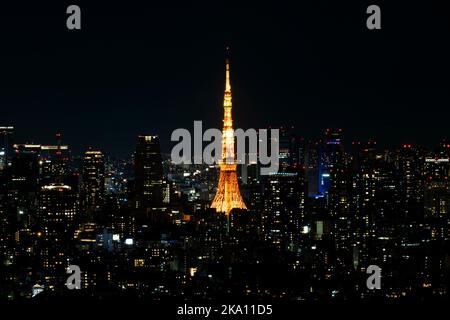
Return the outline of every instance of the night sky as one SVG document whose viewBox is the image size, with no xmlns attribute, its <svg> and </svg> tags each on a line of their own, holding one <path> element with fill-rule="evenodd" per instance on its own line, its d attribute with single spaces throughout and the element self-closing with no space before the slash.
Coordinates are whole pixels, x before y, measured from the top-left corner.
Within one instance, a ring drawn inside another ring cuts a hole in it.
<svg viewBox="0 0 450 320">
<path fill-rule="evenodd" d="M 90 146 L 97 147 L 113 155 L 128 156 L 134 148 L 137 134 L 160 134 L 164 151 L 170 151 L 170 133 L 178 127 L 192 129 L 194 120 L 204 120 L 204 126 L 220 128 L 223 113 L 222 104 L 224 84 L 224 46 L 230 44 L 232 54 L 232 81 L 235 128 L 259 128 L 271 125 L 295 125 L 298 133 L 310 138 L 320 136 L 326 127 L 343 127 L 347 141 L 372 137 L 384 145 L 394 147 L 403 142 L 419 143 L 429 146 L 436 145 L 443 137 L 449 137 L 450 76 L 449 59 L 450 12 L 443 7 L 445 1 L 393 1 L 386 2 L 328 1 L 296 1 L 296 6 L 278 1 L 245 7 L 224 3 L 220 6 L 148 7 L 139 2 L 79 1 L 73 0 L 53 4 L 27 4 L 3 5 L 0 10 L 0 125 L 15 125 L 15 142 L 53 143 L 54 132 L 62 131 L 64 141 L 77 153 Z M 79 4 L 82 11 L 82 31 L 69 31 L 66 27 L 66 7 L 71 4 Z M 371 31 L 366 28 L 366 9 L 369 4 L 379 4 L 382 11 L 382 30 Z"/>
</svg>

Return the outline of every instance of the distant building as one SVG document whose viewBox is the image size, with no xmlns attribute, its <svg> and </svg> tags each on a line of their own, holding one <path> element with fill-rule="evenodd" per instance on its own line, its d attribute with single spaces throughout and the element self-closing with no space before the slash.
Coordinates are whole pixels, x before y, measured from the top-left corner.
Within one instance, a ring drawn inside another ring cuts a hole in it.
<svg viewBox="0 0 450 320">
<path fill-rule="evenodd" d="M 66 276 L 65 269 L 71 264 L 70 257 L 70 249 L 74 232 L 74 222 L 78 214 L 79 203 L 77 194 L 72 191 L 71 187 L 63 184 L 56 183 L 41 187 L 39 198 L 39 217 L 40 223 L 43 227 L 42 238 L 42 264 L 46 283 L 50 289 L 57 287 L 62 288 L 64 285 Z"/>
<path fill-rule="evenodd" d="M 83 181 L 84 197 L 85 205 L 88 210 L 98 210 L 103 206 L 105 197 L 105 167 L 104 156 L 101 151 L 95 150 L 90 149 L 85 152 L 83 159 L 83 171 L 82 175 Z"/>
<path fill-rule="evenodd" d="M 303 166 L 305 165 L 305 146 L 304 139 L 294 134 L 293 127 L 289 128 L 281 127 L 280 129 L 279 148 L 279 163 L 280 171 L 282 172 L 294 167 Z"/>
<path fill-rule="evenodd" d="M 433 157 L 426 157 L 424 165 L 425 180 L 424 187 L 424 203 L 425 217 L 440 218 L 446 218 L 449 216 L 450 208 L 450 184 L 449 177 L 450 161 L 449 157 L 437 155 Z"/>
<path fill-rule="evenodd" d="M 319 193 L 319 158 L 320 146 L 321 142 L 317 141 L 311 141 L 306 145 L 305 160 L 306 179 L 307 183 L 308 197 L 315 198 L 319 198 L 324 195 Z"/>
<path fill-rule="evenodd" d="M 0 126 L 0 171 L 1 171 L 6 167 L 8 166 L 13 152 L 12 147 L 12 136 L 14 131 L 14 127 L 10 126 Z"/>
<path fill-rule="evenodd" d="M 161 206 L 163 202 L 163 172 L 160 145 L 160 141 L 158 136 L 146 136 L 140 135 L 138 139 L 135 155 L 135 208 L 148 208 Z"/>
<path fill-rule="evenodd" d="M 40 176 L 40 186 L 46 185 L 52 183 L 67 183 L 66 179 L 69 173 L 70 150 L 68 146 L 61 143 L 62 139 L 62 135 L 58 132 L 55 136 L 56 140 L 56 145 L 41 145 L 39 152 Z"/>
<path fill-rule="evenodd" d="M 298 242 L 302 228 L 302 224 L 305 214 L 305 190 L 306 192 L 303 170 L 293 171 L 289 172 L 281 172 L 267 176 L 264 187 L 264 201 L 263 226 L 265 239 L 280 249 L 293 248 Z"/>
<path fill-rule="evenodd" d="M 411 220 L 416 220 L 423 217 L 424 183 L 423 175 L 424 159 L 424 151 L 419 147 L 409 144 L 404 144 L 401 148 L 399 154 L 399 170 L 401 179 L 400 180 L 401 214 Z"/>
</svg>

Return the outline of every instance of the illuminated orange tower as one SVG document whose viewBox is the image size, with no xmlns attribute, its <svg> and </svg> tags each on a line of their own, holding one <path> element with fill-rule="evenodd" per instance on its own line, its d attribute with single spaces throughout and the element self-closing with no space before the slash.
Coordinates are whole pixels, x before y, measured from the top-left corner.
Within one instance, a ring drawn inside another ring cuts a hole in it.
<svg viewBox="0 0 450 320">
<path fill-rule="evenodd" d="M 240 193 L 236 172 L 237 166 L 235 157 L 234 140 L 234 135 L 232 115 L 232 97 L 230 81 L 230 65 L 228 57 L 226 60 L 226 80 L 224 98 L 224 115 L 222 137 L 222 158 L 219 163 L 220 169 L 220 174 L 217 191 L 210 208 L 215 208 L 217 212 L 221 212 L 227 215 L 235 208 L 242 209 L 247 209 Z M 227 47 L 227 54 L 229 50 L 229 47 Z"/>
</svg>

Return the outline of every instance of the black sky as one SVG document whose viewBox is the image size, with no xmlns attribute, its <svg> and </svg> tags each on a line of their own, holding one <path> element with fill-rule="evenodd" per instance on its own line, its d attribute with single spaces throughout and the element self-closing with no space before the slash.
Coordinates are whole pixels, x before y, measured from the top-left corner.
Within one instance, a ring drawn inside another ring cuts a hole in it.
<svg viewBox="0 0 450 320">
<path fill-rule="evenodd" d="M 449 64 L 450 14 L 443 6 L 444 1 L 392 1 L 388 3 L 377 1 L 295 1 L 296 5 L 279 2 L 252 4 L 244 7 L 231 4 L 161 7 L 128 1 L 121 3 L 94 1 L 65 1 L 51 5 L 42 3 L 5 5 L 0 9 L 0 125 L 15 125 L 17 142 L 50 143 L 56 131 L 62 131 L 65 142 L 78 152 L 89 146 L 98 147 L 114 155 L 127 155 L 134 148 L 136 134 L 161 134 L 164 149 L 169 150 L 171 132 L 176 128 L 192 128 L 194 120 L 203 120 L 206 127 L 221 126 L 224 68 L 224 46 L 230 43 L 232 50 L 232 79 L 235 127 L 258 128 L 270 125 L 295 125 L 299 133 L 308 137 L 320 136 L 326 127 L 344 127 L 347 140 L 374 137 L 383 144 L 393 146 L 405 142 L 421 143 L 430 146 L 449 135 Z M 82 31 L 66 30 L 66 6 L 77 3 L 82 9 Z M 366 28 L 366 9 L 369 4 L 379 4 L 382 11 L 382 30 L 371 31 Z"/>
</svg>

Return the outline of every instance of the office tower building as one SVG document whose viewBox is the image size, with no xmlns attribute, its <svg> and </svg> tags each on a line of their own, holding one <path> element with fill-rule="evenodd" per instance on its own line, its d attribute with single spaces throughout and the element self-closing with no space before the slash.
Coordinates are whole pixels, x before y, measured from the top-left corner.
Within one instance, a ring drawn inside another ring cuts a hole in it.
<svg viewBox="0 0 450 320">
<path fill-rule="evenodd" d="M 67 178 L 69 174 L 70 150 L 68 145 L 62 145 L 62 136 L 60 132 L 55 135 L 56 140 L 56 144 L 52 145 L 40 145 L 39 155 L 40 173 L 40 186 L 47 185 L 53 183 L 68 183 Z"/>
<path fill-rule="evenodd" d="M 424 181 L 423 177 L 424 157 L 424 152 L 422 148 L 409 144 L 405 144 L 400 148 L 399 159 L 400 185 L 401 209 L 402 210 L 401 214 L 405 217 L 411 220 L 416 220 L 423 217 L 423 211 Z"/>
<path fill-rule="evenodd" d="M 399 185 L 399 174 L 395 162 L 390 159 L 389 157 L 377 156 L 376 181 L 376 186 L 375 197 L 377 214 L 375 218 L 380 222 L 392 224 L 399 220 L 400 217 L 399 212 L 400 194 Z"/>
<path fill-rule="evenodd" d="M 148 136 L 140 135 L 138 139 L 135 155 L 135 208 L 149 208 L 161 206 L 163 202 L 163 173 L 160 146 L 160 141 L 158 136 Z"/>
<path fill-rule="evenodd" d="M 304 170 L 291 170 L 288 172 L 282 172 L 271 174 L 265 178 L 264 191 L 264 205 L 263 222 L 265 239 L 280 249 L 285 249 L 294 250 L 298 244 L 299 239 L 302 229 L 302 223 L 304 219 L 305 211 L 305 191 Z"/>
<path fill-rule="evenodd" d="M 438 157 L 442 158 L 446 158 L 450 157 L 450 141 L 446 140 L 448 139 L 443 139 L 439 144 L 435 150 L 434 149 L 434 154 Z"/>
<path fill-rule="evenodd" d="M 425 183 L 424 207 L 425 211 L 425 217 L 442 218 L 446 218 L 449 216 L 450 208 L 450 191 L 449 184 L 448 180 L 431 180 Z"/>
<path fill-rule="evenodd" d="M 305 165 L 305 143 L 303 138 L 295 135 L 293 126 L 289 128 L 281 127 L 279 133 L 280 131 L 279 144 L 279 171 L 283 172 L 291 168 Z"/>
<path fill-rule="evenodd" d="M 354 250 L 357 251 L 357 262 L 355 258 L 354 265 L 358 265 L 361 262 L 366 263 L 370 254 L 369 249 L 370 243 L 375 237 L 375 218 L 377 214 L 375 206 L 375 201 L 378 173 L 376 153 L 376 141 L 370 140 L 367 142 L 354 141 L 352 144 L 352 160 L 350 174 L 350 179 L 351 187 L 349 188 L 350 202 L 349 215 L 346 217 L 348 229 L 354 231 L 348 235 L 348 239 L 347 246 L 355 246 Z"/>
<path fill-rule="evenodd" d="M 82 175 L 85 206 L 88 210 L 99 210 L 103 206 L 105 198 L 105 165 L 104 156 L 101 151 L 89 149 L 84 153 Z"/>
<path fill-rule="evenodd" d="M 344 152 L 344 147 L 342 137 L 342 129 L 326 129 L 325 142 L 320 152 L 319 163 L 319 192 L 325 196 L 328 202 L 329 211 L 331 216 L 345 216 L 348 211 L 349 205 L 348 185 L 349 181 L 348 176 L 348 169 L 346 159 Z"/>
<path fill-rule="evenodd" d="M 344 166 L 344 148 L 342 140 L 342 129 L 331 129 L 327 128 L 325 134 L 325 140 L 323 145 L 319 146 L 319 185 L 319 193 L 328 198 L 328 192 L 333 183 L 335 190 L 342 182 L 338 179 Z M 334 177 L 331 177 L 333 173 Z"/>
<path fill-rule="evenodd" d="M 441 236 L 445 238 L 449 238 L 448 231 L 449 226 L 448 222 L 450 218 L 450 183 L 449 179 L 450 169 L 450 160 L 448 150 L 447 143 L 441 143 L 434 154 L 425 157 L 424 168 L 424 216 L 429 219 L 433 226 L 433 237 L 439 234 Z"/>
<path fill-rule="evenodd" d="M 342 129 L 327 129 L 325 133 L 325 140 L 321 147 L 319 154 L 319 193 L 324 195 L 326 204 L 327 213 L 331 220 L 332 225 L 330 234 L 334 241 L 334 245 L 336 252 L 336 260 L 337 266 L 346 269 L 353 266 L 354 260 L 350 248 L 353 241 L 352 236 L 352 218 L 350 210 L 350 170 L 347 156 L 344 152 L 343 133 Z"/>
<path fill-rule="evenodd" d="M 0 126 L 0 253 L 0 259 L 2 259 L 4 254 L 6 255 L 10 246 L 11 234 L 12 231 L 11 226 L 10 215 L 8 215 L 8 209 L 7 205 L 8 197 L 8 174 L 7 169 L 10 163 L 12 152 L 13 154 L 12 141 L 12 135 L 15 127 L 10 126 Z"/>
<path fill-rule="evenodd" d="M 314 198 L 318 198 L 323 197 L 323 194 L 319 193 L 319 156 L 321 141 L 312 141 L 307 144 L 305 156 L 305 165 L 306 177 L 307 185 L 308 197 Z"/>
<path fill-rule="evenodd" d="M 14 155 L 11 161 L 11 167 L 10 182 L 13 189 L 18 189 L 21 194 L 25 194 L 29 192 L 36 192 L 39 179 L 39 159 L 40 145 L 14 145 L 15 149 Z"/>
<path fill-rule="evenodd" d="M 423 173 L 425 181 L 434 180 L 444 180 L 448 178 L 450 174 L 450 157 L 446 156 L 439 155 L 438 153 L 433 154 L 435 155 L 430 155 L 425 157 L 423 167 L 424 172 Z"/>
<path fill-rule="evenodd" d="M 73 192 L 69 186 L 59 183 L 41 186 L 39 197 L 39 220 L 40 224 L 43 228 L 41 237 L 42 245 L 42 264 L 46 285 L 51 289 L 64 287 L 66 276 L 65 269 L 74 261 L 71 261 L 70 249 L 75 229 L 75 224 L 78 214 L 79 204 L 78 195 Z"/>
<path fill-rule="evenodd" d="M 368 233 L 370 230 L 374 230 L 373 220 L 376 189 L 377 175 L 376 142 L 370 140 L 367 142 L 353 142 L 352 147 L 353 147 L 351 177 L 351 206 L 352 214 L 354 214 L 359 221 L 358 226 L 364 229 L 363 237 L 369 237 Z"/>
<path fill-rule="evenodd" d="M 257 161 L 253 162 L 249 161 L 250 157 L 248 153 L 245 156 L 245 163 L 239 166 L 240 175 L 241 181 L 240 191 L 242 196 L 247 202 L 248 206 L 251 210 L 261 212 L 263 203 L 262 199 L 263 195 L 263 188 L 262 177 L 260 173 L 261 168 Z"/>
<path fill-rule="evenodd" d="M 14 131 L 14 127 L 10 126 L 0 126 L 0 172 L 9 165 L 13 151 L 12 136 Z"/>
<path fill-rule="evenodd" d="M 260 167 L 256 160 L 254 163 L 249 161 L 250 157 L 247 153 L 245 156 L 245 163 L 240 165 L 239 167 L 240 178 L 243 185 L 259 183 L 260 179 Z"/>
<path fill-rule="evenodd" d="M 7 186 L 7 195 L 6 204 L 8 209 L 7 211 L 10 218 L 11 226 L 16 230 L 29 225 L 31 218 L 35 216 L 37 208 L 36 204 L 38 190 L 39 176 L 39 146 L 31 145 L 24 145 L 16 146 L 13 158 L 11 160 L 11 165 L 8 169 Z"/>
</svg>

